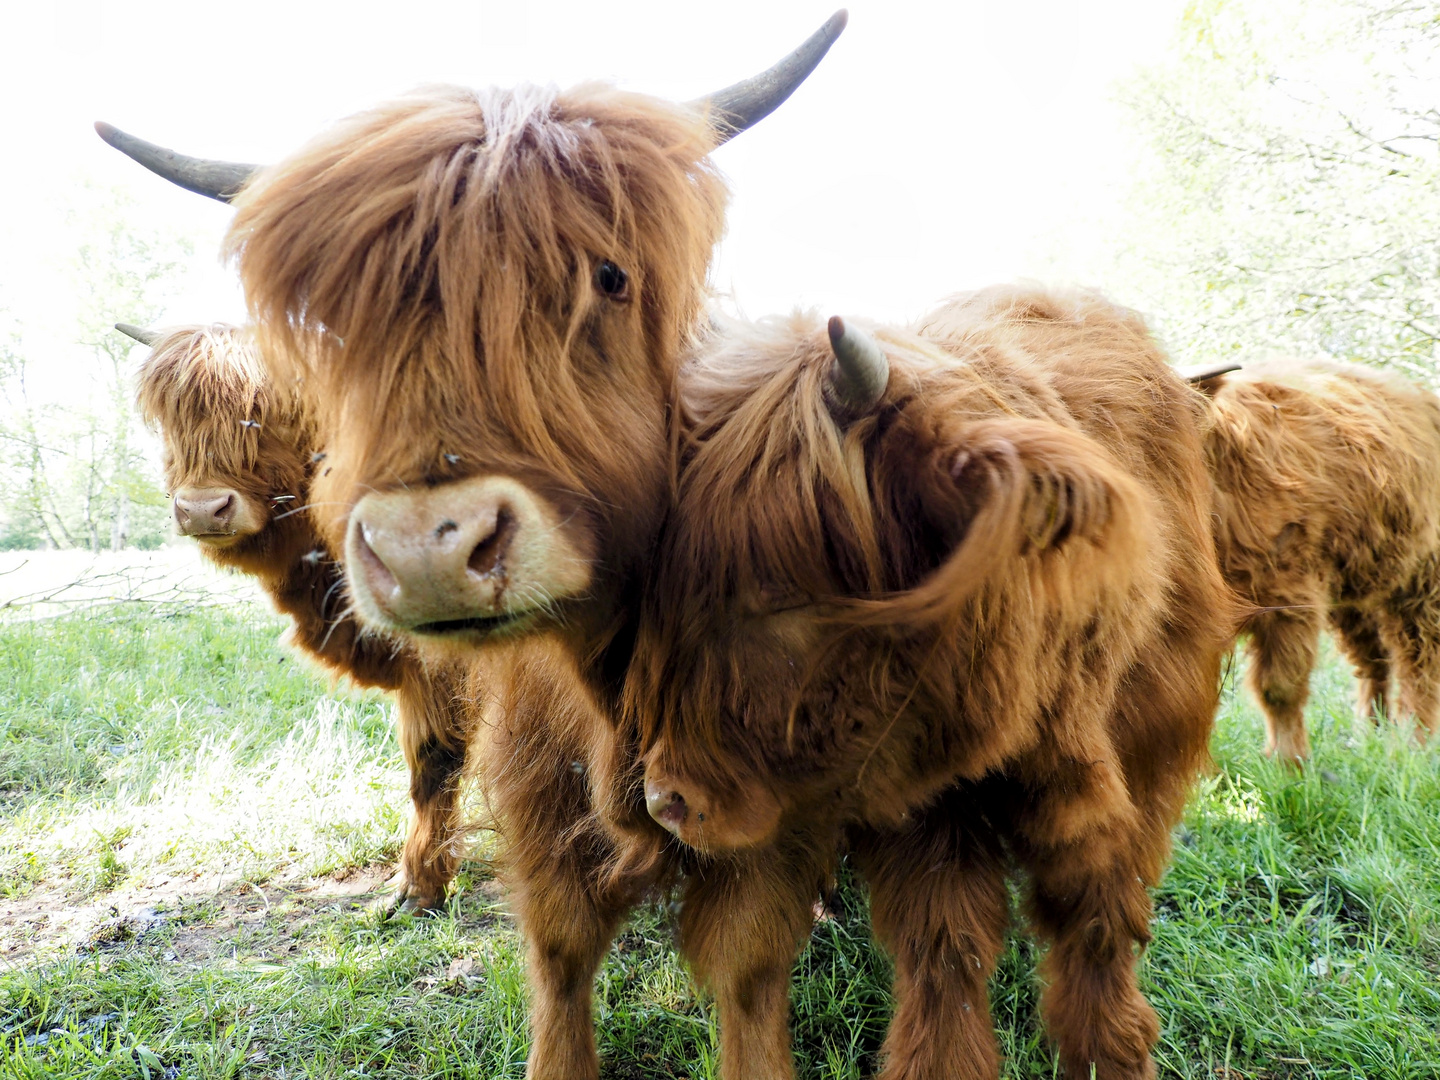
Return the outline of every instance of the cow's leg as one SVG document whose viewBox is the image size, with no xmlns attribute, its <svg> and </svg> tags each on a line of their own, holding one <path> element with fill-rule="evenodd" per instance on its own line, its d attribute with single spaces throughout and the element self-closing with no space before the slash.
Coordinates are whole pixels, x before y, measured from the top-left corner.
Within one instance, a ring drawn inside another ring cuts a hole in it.
<svg viewBox="0 0 1440 1080">
<path fill-rule="evenodd" d="M 1293 766 L 1308 759 L 1309 747 L 1303 712 L 1309 691 L 1309 680 L 1316 658 L 1319 636 L 1321 602 L 1317 593 L 1279 610 L 1268 611 L 1252 620 L 1249 626 L 1250 686 L 1260 703 L 1266 719 L 1267 735 L 1265 753 Z"/>
<path fill-rule="evenodd" d="M 1440 731 L 1440 556 L 1431 556 L 1405 587 L 1390 598 L 1387 607 L 1395 619 L 1395 657 L 1400 695 L 1400 712 L 1415 718 L 1418 736 L 1429 737 Z"/>
<path fill-rule="evenodd" d="M 1047 985 L 1042 1002 L 1044 1017 L 1067 1077 L 1100 1080 L 1150 1080 L 1156 1073 L 1149 1051 L 1158 1037 L 1158 1018 L 1139 990 L 1136 974 L 1137 954 L 1149 940 L 1150 899 L 1141 877 L 1142 868 L 1154 861 L 1153 844 L 1165 842 L 1147 828 L 1128 800 L 1120 770 L 1097 754 L 1094 759 L 1070 761 L 1027 780 L 1028 794 L 1017 816 L 1012 846 L 1029 879 L 1029 912 L 1037 932 L 1051 944 L 1040 970 Z"/>
<path fill-rule="evenodd" d="M 703 862 L 686 880 L 679 930 L 680 947 L 698 979 L 714 996 L 720 1033 L 719 1069 L 721 1080 L 788 1080 L 793 1074 L 788 1022 L 790 978 L 798 954 L 813 924 L 815 900 L 832 870 L 834 843 L 784 837 L 773 846 Z"/>
<path fill-rule="evenodd" d="M 569 748 L 540 739 L 498 739 L 498 751 L 487 752 L 486 786 L 501 846 L 497 864 L 526 946 L 532 1038 L 526 1074 L 532 1080 L 596 1080 L 599 1070 L 592 1011 L 593 981 L 615 932 L 661 870 L 658 861 L 643 871 L 623 875 L 616 872 L 616 852 L 598 825 L 581 771 L 573 769 Z"/>
<path fill-rule="evenodd" d="M 1329 613 L 1330 623 L 1357 675 L 1357 693 L 1355 715 L 1356 729 L 1367 728 L 1389 714 L 1390 652 L 1382 636 L 1380 620 L 1375 613 L 1352 607 L 1335 607 Z"/>
<path fill-rule="evenodd" d="M 457 815 L 458 789 L 474 707 L 461 693 L 458 674 L 445 668 L 426 670 L 417 665 L 403 677 L 396 696 L 396 715 L 399 741 L 409 769 L 413 812 L 398 871 L 391 881 L 389 894 L 381 901 L 387 909 L 411 913 L 440 910 L 459 864 Z"/>
<path fill-rule="evenodd" d="M 526 944 L 532 1041 L 525 1075 L 532 1080 L 595 1080 L 599 1074 L 592 1008 L 593 981 L 615 932 L 642 892 L 636 881 L 605 885 L 605 866 L 587 856 L 588 845 L 552 852 L 552 859 L 526 860 L 523 868 L 512 866 L 504 876 Z M 554 835 L 544 839 L 553 847 Z"/>
<path fill-rule="evenodd" d="M 874 934 L 895 959 L 895 1012 L 884 1044 L 882 1080 L 991 1080 L 999 1076 L 999 1056 L 988 1004 L 987 982 L 1002 948 L 1009 913 L 1004 861 L 993 833 L 966 800 L 949 797 L 902 831 L 869 832 L 857 838 L 855 855 L 869 886 Z"/>
</svg>

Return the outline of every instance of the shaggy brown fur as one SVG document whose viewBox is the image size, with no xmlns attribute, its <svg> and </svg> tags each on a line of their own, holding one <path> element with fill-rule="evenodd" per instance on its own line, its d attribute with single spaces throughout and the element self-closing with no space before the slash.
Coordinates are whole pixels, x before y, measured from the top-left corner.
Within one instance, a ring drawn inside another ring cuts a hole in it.
<svg viewBox="0 0 1440 1080">
<path fill-rule="evenodd" d="M 1356 720 L 1365 723 L 1390 711 L 1389 686 L 1392 668 L 1399 679 L 1399 714 L 1414 718 L 1422 734 L 1440 727 L 1440 400 L 1400 378 L 1355 365 L 1285 361 L 1250 365 L 1211 383 L 1216 421 L 1206 440 L 1207 461 L 1217 489 L 1217 544 L 1223 572 L 1236 590 L 1264 610 L 1247 621 L 1250 685 L 1267 717 L 1267 752 L 1294 763 L 1310 755 L 1303 713 L 1323 619 L 1327 616 L 1360 677 Z"/>
<path fill-rule="evenodd" d="M 200 539 L 201 550 L 214 564 L 255 576 L 280 611 L 293 619 L 287 640 L 333 674 L 395 691 L 399 738 L 410 769 L 414 814 L 391 899 L 413 911 L 439 907 L 457 868 L 456 782 L 463 764 L 473 710 L 460 694 L 460 668 L 424 663 L 410 650 L 363 631 L 344 610 L 343 576 L 312 525 L 305 503 L 317 457 L 313 432 L 297 400 L 274 389 L 246 332 L 228 325 L 178 327 L 164 333 L 138 371 L 137 398 L 142 416 L 162 435 L 165 481 L 176 499 L 187 489 L 226 489 L 244 505 L 247 528 L 233 536 Z"/>
<path fill-rule="evenodd" d="M 679 359 L 703 313 L 709 261 L 721 231 L 725 191 L 706 156 L 716 137 L 702 117 L 685 108 L 595 85 L 564 92 L 434 90 L 360 115 L 254 181 L 240 198 L 230 240 L 278 382 L 301 376 L 335 470 L 313 485 L 324 536 L 337 547 L 355 503 L 371 491 L 429 490 L 493 475 L 516 479 L 556 508 L 567 548 L 588 553 L 588 588 L 538 605 L 523 640 L 462 639 L 453 648 L 481 645 L 497 676 L 488 686 L 495 700 L 476 752 L 500 846 L 499 867 L 528 942 L 533 1040 L 526 1071 L 533 1080 L 593 1080 L 600 1072 L 590 1020 L 592 980 L 623 913 L 678 868 L 657 842 L 632 868 L 615 869 L 616 851 L 595 816 L 591 787 L 609 773 L 619 689 L 630 655 L 643 576 L 670 500 L 675 440 L 673 405 Z M 784 1042 L 783 1016 L 776 1036 L 769 1012 L 755 1020 L 743 996 L 718 989 L 726 1080 L 755 1080 L 754 1060 Z M 752 900 L 724 877 L 700 872 L 686 879 L 686 910 L 705 913 L 718 951 L 746 948 Z M 602 295 L 595 271 L 611 260 L 629 275 L 624 296 Z"/>
<path fill-rule="evenodd" d="M 821 392 L 833 359 L 823 325 L 805 315 L 748 329 L 730 327 L 683 372 L 683 400 L 694 430 L 628 684 L 648 781 L 685 798 L 676 835 L 736 872 L 753 938 L 737 955 L 689 942 L 694 954 L 723 967 L 752 1010 L 784 1019 L 788 973 L 808 925 L 808 902 L 846 827 L 870 884 L 876 934 L 896 954 L 897 1010 L 886 1046 L 884 1077 L 982 1078 L 999 1074 L 984 992 L 1005 931 L 1007 860 L 1025 872 L 1034 929 L 1051 945 L 1043 966 L 1046 1020 L 1069 1076 L 1152 1077 L 1156 1018 L 1135 984 L 1136 947 L 1148 940 L 1149 895 L 1167 860 L 1170 829 L 1206 753 L 1221 669 L 1238 611 L 1217 570 L 1202 449 L 1204 400 L 1174 375 L 1138 318 L 1096 297 L 1002 288 L 951 301 L 912 332 L 877 331 L 890 362 L 889 388 L 875 411 L 842 429 Z M 649 845 L 635 779 L 613 792 L 612 816 Z M 784 1076 L 782 1045 L 750 1075 Z M 714 924 L 699 915 L 687 925 L 702 940 Z"/>
<path fill-rule="evenodd" d="M 559 94 L 533 87 L 480 93 L 442 87 L 359 115 L 254 180 L 238 201 L 229 241 L 279 383 L 302 374 L 334 467 L 314 485 L 322 531 L 339 551 L 350 508 L 365 491 L 490 474 L 516 476 L 557 505 L 577 548 L 591 552 L 597 578 L 585 595 L 551 613 L 591 649 L 606 635 L 623 595 L 637 578 L 664 509 L 670 460 L 667 410 L 677 357 L 701 314 L 711 253 L 721 231 L 725 191 L 706 158 L 715 136 L 703 118 L 687 108 L 594 85 Z M 595 286 L 596 267 L 609 259 L 629 274 L 628 294 L 616 301 Z"/>
</svg>

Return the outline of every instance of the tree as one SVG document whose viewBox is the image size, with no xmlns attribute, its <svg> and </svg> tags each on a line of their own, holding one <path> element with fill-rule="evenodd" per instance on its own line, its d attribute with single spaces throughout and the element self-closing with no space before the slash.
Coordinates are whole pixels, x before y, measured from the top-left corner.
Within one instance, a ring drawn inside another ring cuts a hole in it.
<svg viewBox="0 0 1440 1080">
<path fill-rule="evenodd" d="M 1145 72 L 1123 95 L 1146 145 L 1134 178 L 1117 284 L 1152 312 L 1174 351 L 1188 361 L 1236 358 L 1271 351 L 1363 359 L 1435 380 L 1440 353 L 1440 63 L 1440 11 L 1433 4 L 1390 0 L 1198 0 L 1184 14 L 1174 60 Z"/>
<path fill-rule="evenodd" d="M 69 273 L 76 299 L 74 339 L 83 348 L 78 358 L 44 358 L 53 367 L 64 362 L 74 373 L 61 394 L 46 400 L 34 391 L 30 363 L 36 351 L 13 324 L 0 347 L 0 379 L 10 411 L 0 445 L 0 489 L 7 509 L 0 525 L 0 546 L 88 547 L 91 551 L 117 550 L 136 540 L 146 547 L 160 543 L 169 521 L 151 453 L 153 444 L 135 414 L 130 358 L 131 342 L 113 330 L 115 320 L 147 324 L 159 319 L 192 250 L 189 239 L 173 233 L 145 235 L 130 227 L 130 201 L 120 192 L 87 184 L 76 201 L 83 209 L 70 215 L 75 245 Z"/>
</svg>

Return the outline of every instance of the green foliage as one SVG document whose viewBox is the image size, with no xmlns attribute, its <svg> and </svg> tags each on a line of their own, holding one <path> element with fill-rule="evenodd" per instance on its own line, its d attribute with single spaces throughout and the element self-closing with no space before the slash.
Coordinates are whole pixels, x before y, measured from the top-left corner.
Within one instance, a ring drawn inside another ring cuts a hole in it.
<svg viewBox="0 0 1440 1080">
<path fill-rule="evenodd" d="M 403 827 L 404 771 L 379 697 L 337 697 L 275 645 L 280 621 L 244 608 L 161 619 L 123 608 L 0 629 L 0 897 L 138 908 L 169 896 L 153 929 L 105 921 L 79 946 L 43 948 L 0 966 L 0 1077 L 276 1076 L 521 1078 L 528 1039 L 519 939 L 482 860 L 461 871 L 457 900 L 441 919 L 380 921 L 355 897 L 317 892 L 313 877 L 393 859 Z M 1232 1080 L 1433 1080 L 1440 1070 L 1440 748 L 1417 749 L 1389 730 L 1352 737 L 1349 672 L 1330 654 L 1316 677 L 1309 719 L 1317 758 L 1299 775 L 1263 759 L 1259 715 L 1243 694 L 1228 688 L 1214 743 L 1216 769 L 1199 787 L 1177 836 L 1175 861 L 1156 897 L 1155 937 L 1142 962 L 1143 987 L 1162 1018 L 1161 1076 Z M 715 1016 L 675 956 L 666 911 L 642 909 L 614 944 L 597 984 L 596 1013 L 606 1080 L 714 1076 Z M 889 1013 L 889 965 L 869 940 L 863 883 L 845 880 L 837 918 L 819 922 L 796 968 L 793 1027 L 798 1075 L 806 1078 L 871 1076 Z M 1056 1075 L 1038 1017 L 1037 944 L 1018 931 L 1010 940 L 990 990 L 1009 1080 Z M 25 925 L 0 920 L 0 949 L 30 946 Z M 188 884 L 176 895 L 148 891 L 157 874 Z"/>
<path fill-rule="evenodd" d="M 1432 5 L 1391 0 L 1314 0 L 1276 4 L 1257 0 L 1197 0 L 1186 10 L 1172 56 L 1127 87 L 1124 96 L 1143 146 L 1136 162 L 1121 264 L 1106 284 L 1153 313 L 1170 345 L 1188 362 L 1273 352 L 1365 359 L 1431 378 L 1436 373 L 1440 279 L 1440 111 L 1440 19 Z"/>
<path fill-rule="evenodd" d="M 72 331 L 80 352 L 54 355 L 54 345 L 41 349 L 12 319 L 0 341 L 0 385 L 5 405 L 0 427 L 0 548 L 41 547 L 116 550 L 129 546 L 157 547 L 169 529 L 169 510 L 162 495 L 153 443 L 139 422 L 133 403 L 131 341 L 112 329 L 116 320 L 147 324 L 159 317 L 193 250 L 188 238 L 174 234 L 147 235 L 129 227 L 131 203 L 117 192 L 84 184 L 75 204 L 86 209 L 70 214 L 71 277 L 78 302 Z M 53 373 L 63 367 L 73 375 L 57 385 Z"/>
</svg>

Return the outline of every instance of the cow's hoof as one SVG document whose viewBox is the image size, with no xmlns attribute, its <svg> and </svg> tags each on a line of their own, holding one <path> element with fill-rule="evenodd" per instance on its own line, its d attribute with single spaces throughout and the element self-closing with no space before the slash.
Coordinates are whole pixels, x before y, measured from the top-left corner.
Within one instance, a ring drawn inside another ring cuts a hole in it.
<svg viewBox="0 0 1440 1080">
<path fill-rule="evenodd" d="M 370 908 L 383 919 L 397 916 L 426 917 L 443 913 L 446 903 L 445 896 L 420 887 L 401 871 L 387 881 L 384 891 L 371 902 Z"/>
</svg>

